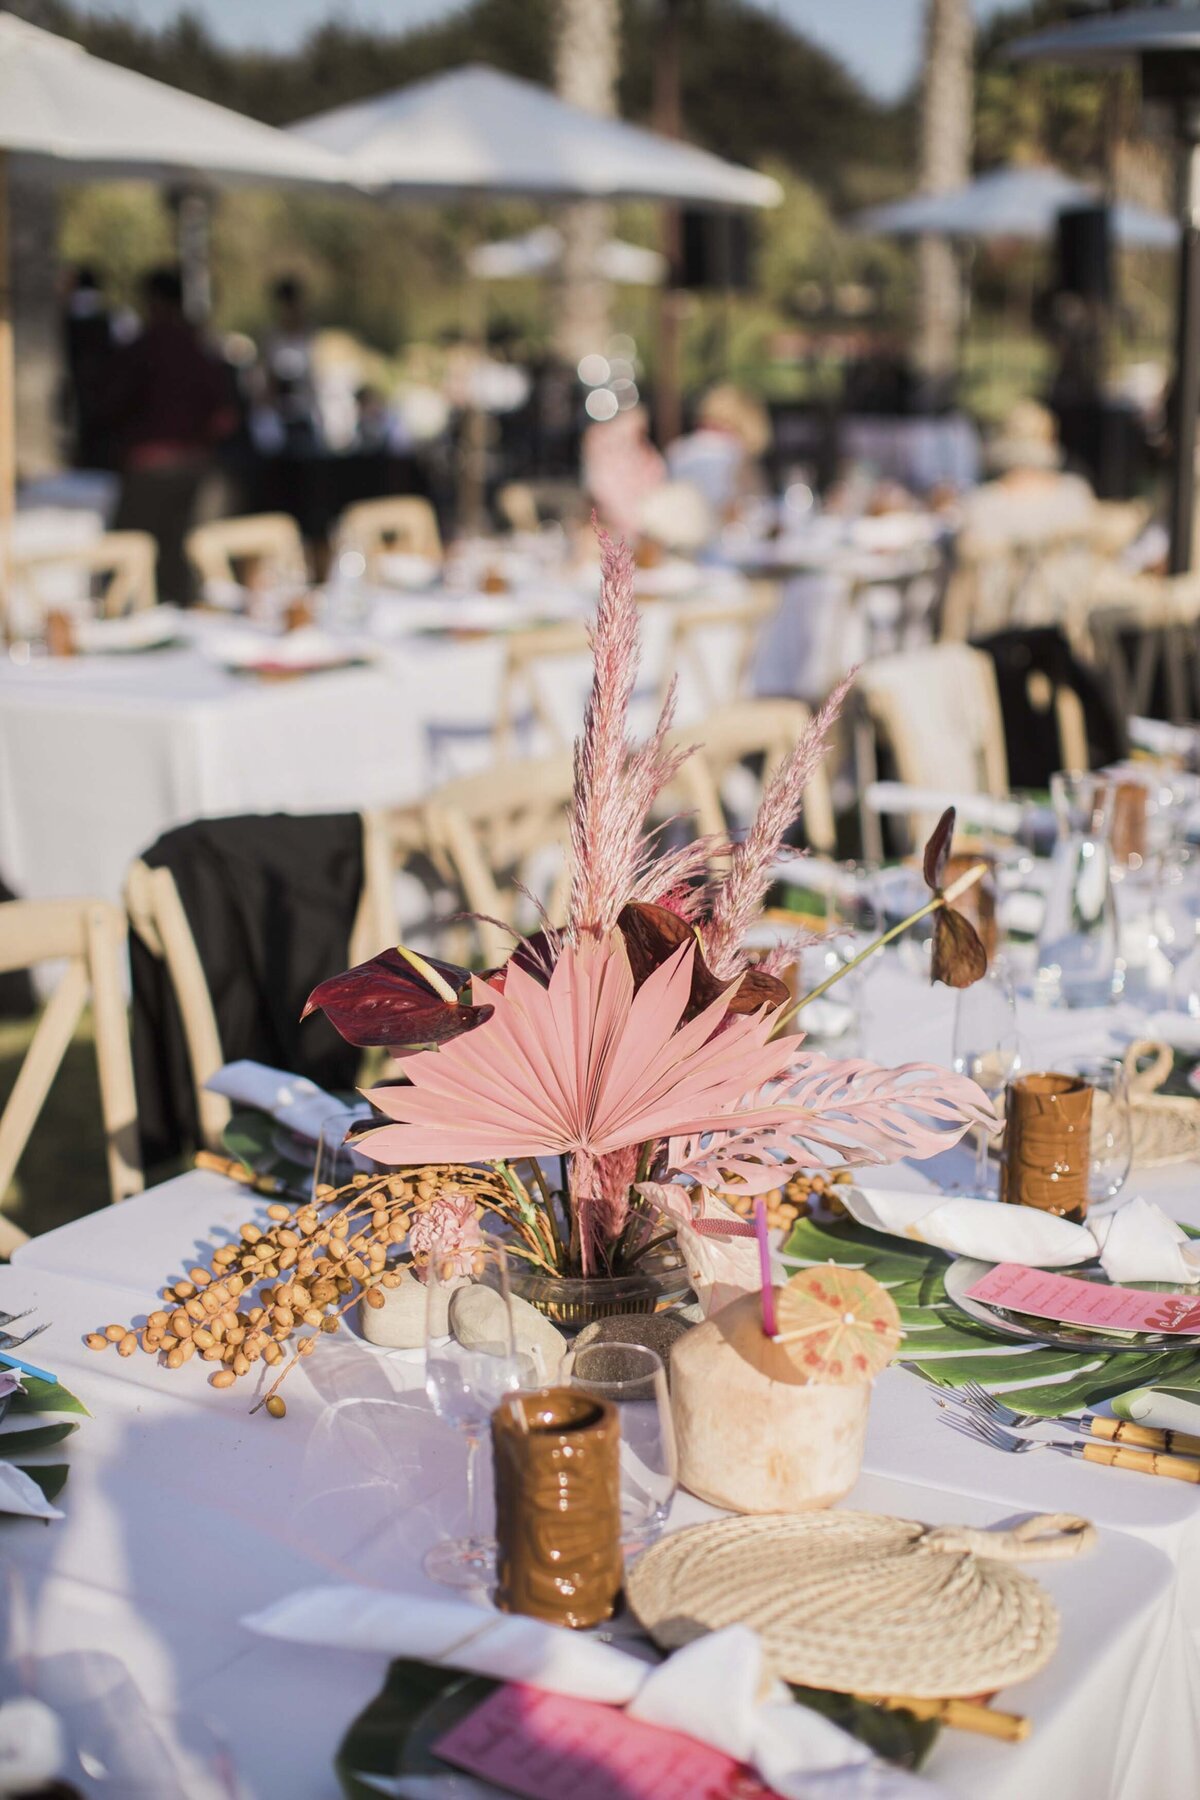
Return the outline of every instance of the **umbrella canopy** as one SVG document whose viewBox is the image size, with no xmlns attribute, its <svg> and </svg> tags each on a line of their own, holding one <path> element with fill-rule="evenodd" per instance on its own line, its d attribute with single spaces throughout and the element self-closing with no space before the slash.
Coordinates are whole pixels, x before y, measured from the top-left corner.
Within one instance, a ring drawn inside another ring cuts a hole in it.
<svg viewBox="0 0 1200 1800">
<path fill-rule="evenodd" d="M 467 267 L 474 277 L 486 280 L 509 280 L 541 275 L 557 267 L 563 255 L 563 236 L 554 226 L 543 226 L 517 237 L 489 242 L 472 250 L 467 256 Z M 666 279 L 667 259 L 655 250 L 614 239 L 602 244 L 597 255 L 595 273 L 606 280 L 625 285 L 659 285 Z"/>
<path fill-rule="evenodd" d="M 725 161 L 705 151 L 614 119 L 595 116 L 558 98 L 547 89 L 484 66 L 469 66 L 302 121 L 290 130 L 305 142 L 344 157 L 361 183 L 411 197 L 444 198 L 488 194 L 554 199 L 644 198 L 695 206 L 744 208 L 778 205 L 782 191 L 773 179 Z"/>
<path fill-rule="evenodd" d="M 853 219 L 854 228 L 863 232 L 900 237 L 930 234 L 986 240 L 1006 238 L 1041 242 L 1053 237 L 1061 211 L 1098 204 L 1102 198 L 1095 189 L 1052 167 L 1010 166 L 988 172 L 959 188 L 938 194 L 917 194 L 893 204 L 869 210 Z M 1119 203 L 1110 208 L 1114 241 L 1127 248 L 1173 249 L 1178 243 L 1178 227 L 1170 218 L 1134 205 Z"/>
<path fill-rule="evenodd" d="M 1173 6 L 1165 5 L 1075 19 L 1043 30 L 1007 46 L 1007 53 L 1013 57 L 1114 65 L 1145 52 L 1153 55 L 1200 50 L 1200 10 L 1195 5 Z"/>
<path fill-rule="evenodd" d="M 91 55 L 81 46 L 4 13 L 0 15 L 0 148 L 56 165 L 55 173 L 98 179 L 135 176 L 173 182 L 231 184 L 247 182 L 340 184 L 348 181 L 344 167 L 334 153 L 232 111 Z"/>
</svg>

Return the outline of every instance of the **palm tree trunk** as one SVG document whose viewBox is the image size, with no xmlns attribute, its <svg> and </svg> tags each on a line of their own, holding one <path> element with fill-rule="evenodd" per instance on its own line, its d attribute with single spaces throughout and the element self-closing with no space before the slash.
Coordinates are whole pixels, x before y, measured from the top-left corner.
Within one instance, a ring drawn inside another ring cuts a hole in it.
<svg viewBox="0 0 1200 1800">
<path fill-rule="evenodd" d="M 599 202 L 581 202 L 563 209 L 560 223 L 564 241 L 557 329 L 558 350 L 566 362 L 573 364 L 590 351 L 601 351 L 609 334 L 609 286 L 598 273 L 599 254 L 612 229 L 611 207 Z M 594 113 L 607 117 L 615 114 L 620 53 L 620 0 L 557 0 L 558 26 L 555 61 L 556 89 L 561 98 Z"/>
<path fill-rule="evenodd" d="M 973 31 L 970 0 L 926 0 L 923 68 L 920 116 L 919 185 L 923 192 L 943 192 L 964 184 L 970 176 L 973 117 Z M 934 379 L 950 376 L 955 366 L 963 296 L 961 278 L 953 246 L 945 238 L 926 236 L 918 242 L 918 305 L 916 359 L 922 373 Z"/>
</svg>

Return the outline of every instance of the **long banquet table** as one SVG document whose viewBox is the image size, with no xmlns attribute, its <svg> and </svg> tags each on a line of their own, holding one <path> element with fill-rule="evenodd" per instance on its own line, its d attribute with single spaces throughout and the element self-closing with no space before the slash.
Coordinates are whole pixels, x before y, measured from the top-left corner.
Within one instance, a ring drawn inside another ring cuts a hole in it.
<svg viewBox="0 0 1200 1800">
<path fill-rule="evenodd" d="M 83 1398 L 92 1415 L 66 1445 L 71 1471 L 58 1524 L 12 1521 L 5 1527 L 29 1594 L 34 1653 L 89 1649 L 119 1658 L 151 1707 L 195 1709 L 216 1721 L 232 1744 L 248 1793 L 263 1800 L 333 1800 L 332 1754 L 344 1727 L 380 1684 L 386 1660 L 375 1655 L 321 1652 L 253 1638 L 239 1618 L 302 1586 L 343 1579 L 425 1592 L 419 1559 L 431 1540 L 459 1523 L 464 1461 L 459 1439 L 429 1412 L 418 1352 L 379 1354 L 337 1337 L 288 1377 L 288 1419 L 248 1418 L 244 1393 L 214 1393 L 197 1363 L 169 1373 L 148 1357 L 97 1356 L 82 1345 L 82 1333 L 147 1311 L 162 1280 L 251 1216 L 246 1192 L 212 1174 L 190 1173 L 134 1200 L 32 1241 L 0 1275 L 0 1307 L 31 1307 L 54 1324 L 37 1340 L 42 1360 Z M 1004 1457 L 944 1430 L 923 1382 L 894 1367 L 876 1385 L 863 1473 L 844 1505 L 943 1523 L 996 1524 L 1037 1510 L 1084 1514 L 1100 1527 L 1093 1555 L 1033 1569 L 1062 1608 L 1062 1643 L 1046 1671 L 997 1699 L 1034 1722 L 1030 1741 L 1015 1747 L 945 1730 L 925 1772 L 941 1791 L 977 1800 L 1190 1800 L 1200 1759 L 1200 1675 L 1194 1634 L 1200 1621 L 1200 1506 L 1193 1486 L 1053 1457 Z M 888 960 L 867 982 L 867 1050 L 882 1059 L 948 1058 L 953 1000 Z M 1021 1025 L 1040 1055 L 1113 1046 L 1138 1023 L 1133 1012 L 1046 1014 L 1027 1009 Z M 1183 1167 L 1135 1179 L 1136 1188 L 1200 1225 L 1194 1170 Z M 708 1515 L 710 1509 L 681 1494 L 670 1517 L 673 1528 Z M 877 1177 L 911 1187 L 929 1176 L 910 1167 Z"/>
<path fill-rule="evenodd" d="M 491 734 L 504 675 L 507 628 L 527 626 L 539 617 L 588 616 L 590 592 L 552 589 L 523 596 L 378 597 L 366 625 L 345 634 L 363 665 L 267 680 L 222 665 L 218 644 L 254 629 L 202 614 L 182 615 L 186 644 L 136 653 L 0 662 L 0 874 L 17 893 L 31 897 L 89 894 L 118 898 L 128 864 L 164 831 L 194 818 L 262 811 L 358 811 L 419 800 L 441 781 L 483 767 L 492 757 Z M 590 674 L 590 660 L 557 658 L 545 676 L 544 711 L 557 721 L 556 742 L 525 722 L 514 749 L 526 755 L 568 745 L 581 720 Z M 654 707 L 675 601 L 646 607 L 638 721 L 645 726 Z M 723 606 L 745 590 L 734 574 L 699 572 L 677 599 Z M 732 678 L 728 628 L 715 627 L 703 652 L 704 669 L 717 694 Z M 704 694 L 684 670 L 680 722 L 703 712 Z"/>
</svg>

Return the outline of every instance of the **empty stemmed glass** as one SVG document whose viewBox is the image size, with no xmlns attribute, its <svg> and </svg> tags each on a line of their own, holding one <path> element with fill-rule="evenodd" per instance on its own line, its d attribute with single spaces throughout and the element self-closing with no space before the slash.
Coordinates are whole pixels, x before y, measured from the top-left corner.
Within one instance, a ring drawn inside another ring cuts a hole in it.
<svg viewBox="0 0 1200 1800">
<path fill-rule="evenodd" d="M 1005 969 L 995 964 L 979 982 L 957 992 L 952 1057 L 953 1070 L 974 1080 L 993 1103 L 1000 1098 L 1012 1077 L 1020 1071 L 1022 1059 L 1021 1041 L 1017 1030 L 1014 991 Z M 990 1133 L 982 1125 L 977 1132 L 976 1159 L 972 1191 L 982 1197 L 990 1196 L 989 1151 Z"/>
<path fill-rule="evenodd" d="M 467 1535 L 439 1542 L 426 1553 L 423 1566 L 429 1577 L 450 1586 L 471 1587 L 487 1583 L 494 1577 L 495 1543 L 489 1529 L 478 1474 L 479 1449 L 493 1412 L 504 1396 L 522 1387 L 522 1365 L 514 1341 L 507 1254 L 502 1242 L 478 1231 L 472 1219 L 433 1240 L 425 1267 L 427 1294 L 426 1335 L 426 1391 L 437 1414 L 463 1434 L 467 1444 Z"/>
<path fill-rule="evenodd" d="M 1167 1006 L 1172 1012 L 1178 1008 L 1178 970 L 1196 949 L 1198 926 L 1200 922 L 1200 864 L 1195 851 L 1185 848 L 1164 853 L 1159 859 L 1155 870 L 1151 904 L 1151 927 L 1154 943 L 1169 966 Z"/>
</svg>

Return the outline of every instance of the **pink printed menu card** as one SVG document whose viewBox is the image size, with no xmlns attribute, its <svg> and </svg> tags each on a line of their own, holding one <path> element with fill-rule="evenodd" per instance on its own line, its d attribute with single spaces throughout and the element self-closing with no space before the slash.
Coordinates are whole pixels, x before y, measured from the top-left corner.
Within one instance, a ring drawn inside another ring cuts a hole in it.
<svg viewBox="0 0 1200 1800">
<path fill-rule="evenodd" d="M 993 1268 L 967 1291 L 967 1298 L 1049 1320 L 1110 1330 L 1131 1332 L 1200 1333 L 1200 1293 L 1160 1293 L 1106 1285 L 1065 1276 L 1056 1271 L 1031 1268 L 1004 1262 Z"/>
<path fill-rule="evenodd" d="M 744 1764 L 687 1736 L 633 1719 L 617 1708 L 520 1685 L 504 1685 L 432 1744 L 435 1755 L 527 1800 L 661 1800 L 780 1800 Z"/>
</svg>

